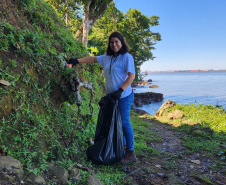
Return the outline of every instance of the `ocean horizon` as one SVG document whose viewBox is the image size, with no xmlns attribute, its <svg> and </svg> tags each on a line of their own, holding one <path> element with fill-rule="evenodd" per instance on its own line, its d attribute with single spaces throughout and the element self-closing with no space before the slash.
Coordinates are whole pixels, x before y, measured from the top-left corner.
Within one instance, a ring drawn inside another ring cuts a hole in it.
<svg viewBox="0 0 226 185">
<path fill-rule="evenodd" d="M 162 70 L 158 71 L 150 71 L 148 70 L 140 72 L 144 75 L 144 74 L 159 73 L 168 73 L 183 72 L 222 72 L 226 71 L 226 69 L 199 69 L 193 70 L 195 69 L 191 69 L 187 70 L 168 70 L 160 71 Z"/>
<path fill-rule="evenodd" d="M 147 75 L 143 80 L 147 80 L 151 79 L 152 81 L 151 85 L 156 85 L 160 87 L 156 88 L 149 88 L 149 86 L 139 87 L 134 88 L 134 92 L 137 93 L 149 92 L 162 93 L 164 98 L 163 102 L 153 102 L 148 105 L 144 105 L 141 107 L 136 107 L 136 108 L 144 110 L 152 115 L 155 114 L 162 104 L 167 100 L 171 100 L 181 104 L 188 104 L 192 103 L 203 104 L 207 104 L 215 106 L 222 106 L 226 111 L 226 71 L 198 71 L 194 72 L 181 72 L 159 73 L 152 73 Z"/>
</svg>

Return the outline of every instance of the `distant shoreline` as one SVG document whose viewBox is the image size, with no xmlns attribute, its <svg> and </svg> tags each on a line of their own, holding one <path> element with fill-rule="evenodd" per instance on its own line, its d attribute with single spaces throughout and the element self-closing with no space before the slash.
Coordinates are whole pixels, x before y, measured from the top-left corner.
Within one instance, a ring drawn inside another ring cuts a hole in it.
<svg viewBox="0 0 226 185">
<path fill-rule="evenodd" d="M 226 72 L 226 69 L 215 70 L 211 69 L 212 70 L 174 70 L 160 71 L 148 71 L 148 70 L 144 72 L 142 72 L 142 74 L 149 73 L 147 74 L 152 73 L 171 73 L 186 72 L 192 72 L 190 73 L 199 72 Z"/>
</svg>

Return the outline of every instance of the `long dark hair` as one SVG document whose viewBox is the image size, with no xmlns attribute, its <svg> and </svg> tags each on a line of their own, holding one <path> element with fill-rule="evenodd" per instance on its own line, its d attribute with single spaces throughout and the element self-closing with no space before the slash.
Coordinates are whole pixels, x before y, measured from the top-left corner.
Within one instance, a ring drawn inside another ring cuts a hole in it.
<svg viewBox="0 0 226 185">
<path fill-rule="evenodd" d="M 118 51 L 118 54 L 126 54 L 124 53 L 129 52 L 129 48 L 125 40 L 124 41 L 124 37 L 118 32 L 113 32 L 109 37 L 108 43 L 107 54 L 108 55 L 114 55 L 114 52 L 111 50 L 110 45 L 110 41 L 112 37 L 116 37 L 121 41 L 122 45 L 121 49 Z"/>
</svg>

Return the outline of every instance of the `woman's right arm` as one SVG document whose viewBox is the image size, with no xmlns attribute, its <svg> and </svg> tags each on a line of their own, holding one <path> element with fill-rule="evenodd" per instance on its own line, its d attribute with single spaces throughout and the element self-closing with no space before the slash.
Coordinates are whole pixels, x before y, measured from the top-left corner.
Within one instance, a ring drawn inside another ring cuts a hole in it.
<svg viewBox="0 0 226 185">
<path fill-rule="evenodd" d="M 98 63 L 97 58 L 96 56 L 89 56 L 91 57 L 87 57 L 78 59 L 78 62 L 81 63 Z"/>
</svg>

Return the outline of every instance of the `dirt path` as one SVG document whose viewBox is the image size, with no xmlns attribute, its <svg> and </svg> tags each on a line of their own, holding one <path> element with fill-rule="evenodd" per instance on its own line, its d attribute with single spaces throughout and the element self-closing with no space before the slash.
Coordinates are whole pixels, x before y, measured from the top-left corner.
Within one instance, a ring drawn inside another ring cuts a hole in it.
<svg viewBox="0 0 226 185">
<path fill-rule="evenodd" d="M 205 152 L 201 153 L 202 152 L 188 153 L 187 148 L 183 146 L 181 137 L 183 133 L 173 130 L 171 125 L 164 124 L 160 124 L 156 122 L 146 119 L 144 111 L 137 110 L 137 113 L 144 114 L 142 119 L 150 123 L 150 129 L 154 130 L 159 137 L 163 138 L 159 141 L 152 141 L 147 143 L 160 152 L 159 156 L 137 156 L 138 160 L 137 163 L 122 166 L 124 170 L 127 174 L 125 178 L 131 178 L 132 184 L 147 185 L 151 184 L 156 185 L 175 185 L 179 184 L 198 185 L 221 185 L 226 184 L 226 174 L 223 174 L 222 169 L 210 168 L 210 166 L 214 166 L 217 162 L 216 155 L 214 158 L 206 157 Z"/>
</svg>

